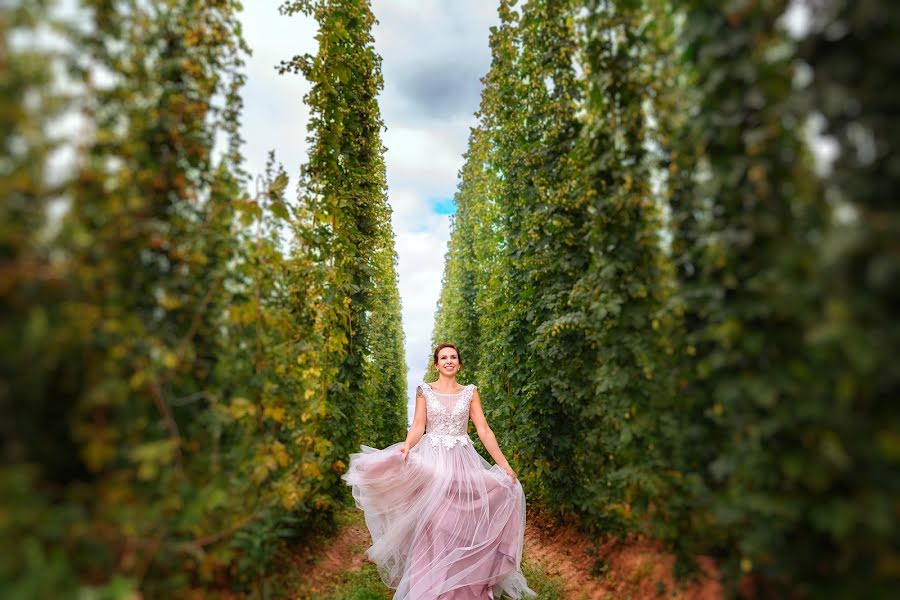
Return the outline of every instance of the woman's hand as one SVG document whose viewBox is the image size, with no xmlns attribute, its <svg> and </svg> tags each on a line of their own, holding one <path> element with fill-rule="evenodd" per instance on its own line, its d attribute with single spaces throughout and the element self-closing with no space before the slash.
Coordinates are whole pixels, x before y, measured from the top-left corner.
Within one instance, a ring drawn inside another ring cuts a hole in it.
<svg viewBox="0 0 900 600">
<path fill-rule="evenodd" d="M 398 450 L 403 454 L 404 463 L 408 458 L 409 452 L 411 448 L 410 449 L 410 445 L 407 441 L 403 447 Z"/>
<path fill-rule="evenodd" d="M 515 471 L 508 465 L 505 465 L 501 467 L 505 473 L 511 477 L 515 482 L 517 479 L 517 475 Z"/>
</svg>

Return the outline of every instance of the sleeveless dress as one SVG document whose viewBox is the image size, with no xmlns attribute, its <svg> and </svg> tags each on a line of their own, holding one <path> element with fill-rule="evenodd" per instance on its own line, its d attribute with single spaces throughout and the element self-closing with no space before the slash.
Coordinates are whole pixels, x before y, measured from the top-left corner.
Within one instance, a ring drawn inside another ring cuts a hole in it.
<svg viewBox="0 0 900 600">
<path fill-rule="evenodd" d="M 361 445 L 362 452 L 350 454 L 348 469 L 341 477 L 351 488 L 356 507 L 362 509 L 373 542 L 367 553 L 386 585 L 395 589 L 394 600 L 460 600 L 498 598 L 504 593 L 514 599 L 537 596 L 528 586 L 520 568 L 523 545 L 526 503 L 521 483 L 505 473 L 499 466 L 490 464 L 475 450 L 467 433 L 470 403 L 476 386 L 469 384 L 457 394 L 438 393 L 422 380 L 417 390 L 426 400 L 426 432 L 411 450 L 405 462 L 400 451 L 406 440 L 392 444 L 382 449 Z"/>
</svg>

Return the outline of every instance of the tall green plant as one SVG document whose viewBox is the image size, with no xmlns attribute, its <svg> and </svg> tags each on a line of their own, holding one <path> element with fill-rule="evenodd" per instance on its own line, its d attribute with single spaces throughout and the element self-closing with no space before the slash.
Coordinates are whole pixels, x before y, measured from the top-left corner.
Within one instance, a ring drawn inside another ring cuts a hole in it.
<svg viewBox="0 0 900 600">
<path fill-rule="evenodd" d="M 376 21 L 366 0 L 304 1 L 283 3 L 281 13 L 313 15 L 319 25 L 317 55 L 298 56 L 281 64 L 280 72 L 301 72 L 313 85 L 305 100 L 311 111 L 309 130 L 310 156 L 301 173 L 301 201 L 309 205 L 317 238 L 315 251 L 329 262 L 328 280 L 321 303 L 327 308 L 322 317 L 327 337 L 324 371 L 328 420 L 323 433 L 330 442 L 333 493 L 346 488 L 337 476 L 345 470 L 348 454 L 357 450 L 363 434 L 372 435 L 385 424 L 368 420 L 375 403 L 395 405 L 394 414 L 405 412 L 404 396 L 377 399 L 377 394 L 400 394 L 405 388 L 401 383 L 401 368 L 397 358 L 399 305 L 393 266 L 393 252 L 380 131 L 383 126 L 376 97 L 382 87 L 381 60 L 374 49 L 371 29 Z M 373 311 L 381 300 L 390 312 L 373 321 Z M 390 337 L 375 334 L 374 326 L 385 325 Z M 367 365 L 373 356 L 386 353 L 374 363 L 380 374 Z M 396 434 L 396 425 L 388 424 L 391 433 Z M 388 295 L 376 302 L 377 293 Z"/>
<path fill-rule="evenodd" d="M 583 428 L 582 408 L 588 395 L 589 341 L 573 324 L 577 316 L 571 302 L 571 291 L 591 260 L 583 247 L 591 219 L 584 167 L 583 123 L 579 114 L 584 108 L 584 85 L 576 73 L 578 45 L 575 3 L 563 1 L 534 1 L 523 4 L 515 36 L 519 47 L 512 77 L 496 100 L 508 106 L 491 106 L 503 120 L 503 131 L 496 131 L 496 172 L 499 176 L 498 214 L 504 234 L 500 266 L 503 271 L 503 291 L 510 310 L 496 325 L 507 348 L 507 397 L 516 399 L 504 415 L 503 429 L 519 446 L 527 480 L 539 481 L 541 493 L 557 508 L 573 513 L 585 507 L 580 480 L 584 442 L 591 434 Z M 560 464 L 570 464 L 570 469 L 557 469 Z"/>
<path fill-rule="evenodd" d="M 74 455 L 77 449 L 69 437 L 66 418 L 75 401 L 63 380 L 74 372 L 67 363 L 69 356 L 66 337 L 56 326 L 63 318 L 61 304 L 65 297 L 64 266 L 52 243 L 57 224 L 48 212 L 58 202 L 66 180 L 51 171 L 50 158 L 64 143 L 48 134 L 49 124 L 71 106 L 71 100 L 54 88 L 53 64 L 60 53 L 35 45 L 37 29 L 48 24 L 49 3 L 37 0 L 4 4 L 0 11 L 0 165 L 0 308 L 0 453 L 0 512 L 5 515 L 0 524 L 0 552 L 5 558 L 0 565 L 0 595 L 7 597 L 48 596 L 58 590 L 77 588 L 79 572 L 56 543 L 78 519 L 77 511 L 53 509 L 56 498 L 38 491 L 47 480 L 66 482 L 84 474 Z"/>
<path fill-rule="evenodd" d="M 4 473 L 4 489 L 15 490 L 9 514 L 23 515 L 14 536 L 28 549 L 3 575 L 4 590 L 16 596 L 48 596 L 84 588 L 115 595 L 137 588 L 150 595 L 182 594 L 186 587 L 232 577 L 231 568 L 256 579 L 270 557 L 254 558 L 237 533 L 261 520 L 282 525 L 297 504 L 308 511 L 325 502 L 291 483 L 316 480 L 316 462 L 287 453 L 294 439 L 283 443 L 265 430 L 268 418 L 284 421 L 283 411 L 253 404 L 242 396 L 246 387 L 271 390 L 277 379 L 242 352 L 256 335 L 237 336 L 232 310 L 256 280 L 238 268 L 248 239 L 234 232 L 236 208 L 245 218 L 253 203 L 244 201 L 238 127 L 243 45 L 233 3 L 164 3 L 151 10 L 132 4 L 86 3 L 88 23 L 51 22 L 41 3 L 29 2 L 16 11 L 15 27 L 50 23 L 76 51 L 63 54 L 72 79 L 85 82 L 72 100 L 85 123 L 75 144 L 75 174 L 51 186 L 42 154 L 53 146 L 37 135 L 64 97 L 42 91 L 51 80 L 38 55 L 11 53 L 16 74 L 30 63 L 30 86 L 46 99 L 39 113 L 15 112 L 15 128 L 28 133 L 20 145 L 31 157 L 31 181 L 17 176 L 17 189 L 34 197 L 29 210 L 40 217 L 50 190 L 66 207 L 58 231 L 22 221 L 11 230 L 35 249 L 14 259 L 18 272 L 37 267 L 38 248 L 49 259 L 40 276 L 14 283 L 12 299 L 27 292 L 35 302 L 11 305 L 12 313 L 27 323 L 28 351 L 44 357 L 14 371 L 4 369 L 4 414 L 15 415 L 15 432 L 4 438 L 4 454 L 19 466 Z M 215 161 L 212 150 L 219 132 L 227 139 L 226 152 Z M 278 476 L 253 479 L 261 464 L 264 474 L 279 470 Z M 9 98 L 16 98 L 16 78 L 9 78 Z M 255 378 L 238 379 L 247 363 Z"/>
<path fill-rule="evenodd" d="M 792 578 L 800 581 L 811 597 L 827 594 L 864 597 L 890 597 L 900 580 L 897 518 L 900 421 L 893 407 L 900 381 L 893 359 L 900 351 L 900 333 L 898 315 L 900 260 L 896 243 L 900 229 L 900 217 L 894 197 L 900 177 L 896 159 L 900 138 L 896 115 L 900 98 L 897 76 L 900 71 L 900 55 L 890 43 L 900 32 L 898 14 L 887 2 L 862 3 L 818 2 L 811 16 L 810 33 L 800 41 L 799 56 L 811 68 L 811 76 L 803 93 L 804 109 L 823 121 L 823 133 L 837 143 L 838 155 L 824 177 L 824 196 L 834 216 L 816 248 L 826 295 L 806 338 L 823 360 L 818 386 L 804 391 L 821 406 L 814 433 L 804 440 L 806 449 L 818 457 L 816 477 L 806 475 L 807 494 L 816 498 L 793 545 L 803 547 L 793 564 Z"/>
<path fill-rule="evenodd" d="M 678 7 L 655 1 L 562 3 L 500 3 L 501 24 L 491 35 L 493 61 L 462 171 L 435 336 L 469 346 L 488 413 L 524 466 L 524 484 L 557 511 L 577 513 L 588 528 L 617 532 L 644 531 L 668 542 L 684 558 L 707 552 L 718 557 L 730 589 L 752 594 L 876 592 L 894 575 L 890 493 L 896 424 L 882 408 L 896 381 L 877 357 L 891 357 L 897 336 L 889 325 L 895 286 L 888 285 L 896 263 L 888 245 L 895 221 L 886 201 L 892 183 L 890 102 L 874 89 L 891 90 L 892 54 L 867 55 L 893 32 L 894 20 L 874 17 L 883 7 L 823 3 L 812 33 L 799 47 L 778 25 L 787 5 L 779 2 L 723 7 L 702 1 Z M 841 145 L 840 158 L 823 186 L 816 176 L 802 129 L 818 112 Z"/>
<path fill-rule="evenodd" d="M 74 58 L 70 70 L 87 81 L 82 114 L 96 130 L 82 150 L 62 239 L 70 257 L 68 326 L 81 349 L 77 410 L 72 416 L 71 431 L 96 491 L 85 507 L 91 558 L 97 573 L 125 572 L 150 593 L 173 593 L 186 573 L 208 573 L 222 564 L 202 557 L 209 532 L 227 532 L 248 516 L 248 506 L 232 505 L 221 511 L 229 490 L 207 449 L 217 447 L 218 420 L 208 408 L 218 400 L 211 392 L 211 375 L 218 367 L 217 342 L 221 320 L 216 307 L 225 305 L 227 271 L 233 248 L 230 242 L 231 200 L 238 183 L 226 169 L 213 167 L 212 149 L 220 120 L 212 99 L 226 91 L 222 76 L 243 50 L 233 4 L 164 4 L 151 13 L 140 7 L 90 4 L 91 28 L 71 31 L 72 43 L 86 52 Z M 107 69 L 108 79 L 92 77 L 100 66 Z"/>
<path fill-rule="evenodd" d="M 571 302 L 581 310 L 577 326 L 583 329 L 594 353 L 589 378 L 590 397 L 581 410 L 589 435 L 585 438 L 583 487 L 589 492 L 590 503 L 582 509 L 591 516 L 591 521 L 616 528 L 643 529 L 643 519 L 664 507 L 653 500 L 665 491 L 665 441 L 674 434 L 669 416 L 671 397 L 667 355 L 672 353 L 664 307 L 668 291 L 668 268 L 662 251 L 660 206 L 652 192 L 647 109 L 644 100 L 654 82 L 648 66 L 649 40 L 640 3 L 596 3 L 588 3 L 584 20 L 585 40 L 583 56 L 588 99 L 584 121 L 588 160 L 585 165 L 592 223 L 586 249 L 591 263 L 575 285 Z"/>
<path fill-rule="evenodd" d="M 688 159 L 697 161 L 691 178 L 677 178 L 672 207 L 675 251 L 679 277 L 678 301 L 686 333 L 681 374 L 692 420 L 682 443 L 684 465 L 691 482 L 685 489 L 694 502 L 694 526 L 710 533 L 705 539 L 685 538 L 719 555 L 731 583 L 741 571 L 753 574 L 760 584 L 802 595 L 813 593 L 823 566 L 824 525 L 816 515 L 830 502 L 824 495 L 831 479 L 849 467 L 849 456 L 836 434 L 842 417 L 832 409 L 831 360 L 813 337 L 829 299 L 822 270 L 820 241 L 828 228 L 829 208 L 819 193 L 800 128 L 806 116 L 794 90 L 793 45 L 776 23 L 786 4 L 770 3 L 732 11 L 697 2 L 687 10 L 684 57 L 690 78 L 683 83 L 696 91 L 696 112 L 677 134 L 680 172 Z"/>
</svg>

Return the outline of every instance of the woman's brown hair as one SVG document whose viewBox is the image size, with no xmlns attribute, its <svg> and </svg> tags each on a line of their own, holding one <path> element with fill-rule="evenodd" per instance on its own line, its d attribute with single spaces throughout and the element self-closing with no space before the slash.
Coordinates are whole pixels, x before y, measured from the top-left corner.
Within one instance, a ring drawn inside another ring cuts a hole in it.
<svg viewBox="0 0 900 600">
<path fill-rule="evenodd" d="M 460 369 L 463 365 L 463 361 L 459 350 L 455 344 L 449 343 L 443 343 L 438 345 L 433 354 L 433 364 L 437 364 L 440 350 L 449 347 L 454 349 L 457 353 Z"/>
</svg>

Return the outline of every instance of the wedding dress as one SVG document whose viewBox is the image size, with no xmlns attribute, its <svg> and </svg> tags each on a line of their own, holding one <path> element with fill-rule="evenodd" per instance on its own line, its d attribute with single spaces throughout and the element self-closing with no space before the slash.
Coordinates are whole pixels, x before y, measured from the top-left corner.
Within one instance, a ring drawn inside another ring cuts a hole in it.
<svg viewBox="0 0 900 600">
<path fill-rule="evenodd" d="M 438 393 L 423 381 L 416 389 L 426 400 L 426 432 L 410 451 L 406 462 L 400 450 L 406 442 L 397 442 L 381 450 L 361 444 L 362 452 L 350 454 L 348 471 L 340 477 L 351 487 L 356 506 L 362 510 L 373 542 L 367 553 L 387 586 L 395 589 L 394 600 L 453 600 L 497 598 L 506 593 L 510 598 L 535 597 L 537 592 L 529 588 L 520 567 L 524 536 L 525 498 L 521 483 L 505 473 L 499 466 L 488 463 L 474 448 L 466 431 L 474 385 L 468 385 L 456 394 Z"/>
</svg>

